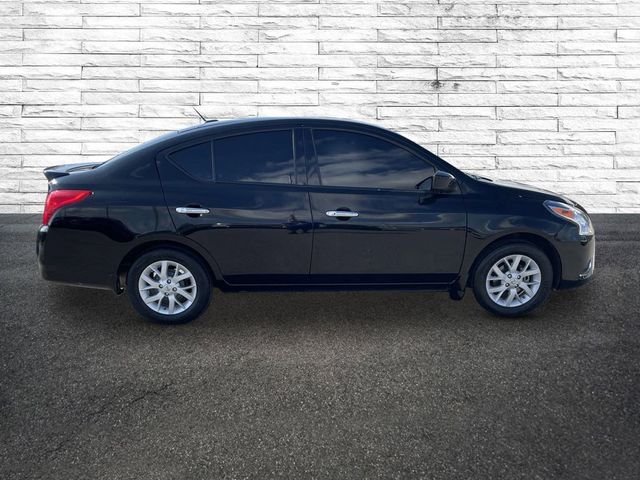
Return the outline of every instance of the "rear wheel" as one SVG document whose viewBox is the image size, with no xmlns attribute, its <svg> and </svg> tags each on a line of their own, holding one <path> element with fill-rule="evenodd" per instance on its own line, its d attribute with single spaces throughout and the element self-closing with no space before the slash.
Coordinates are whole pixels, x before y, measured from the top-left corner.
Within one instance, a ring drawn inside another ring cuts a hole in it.
<svg viewBox="0 0 640 480">
<path fill-rule="evenodd" d="M 485 255 L 480 261 L 476 269 L 473 281 L 474 295 L 479 304 L 493 314 L 509 317 L 521 316 L 529 313 L 544 303 L 548 298 L 552 289 L 553 277 L 553 268 L 549 259 L 543 251 L 534 245 L 523 242 L 501 245 Z"/>
<path fill-rule="evenodd" d="M 171 249 L 159 249 L 145 253 L 136 260 L 129 270 L 127 277 L 127 293 L 134 308 L 143 316 L 157 323 L 176 324 L 189 322 L 200 316 L 207 307 L 211 296 L 211 282 L 205 269 L 198 260 L 183 252 Z"/>
</svg>

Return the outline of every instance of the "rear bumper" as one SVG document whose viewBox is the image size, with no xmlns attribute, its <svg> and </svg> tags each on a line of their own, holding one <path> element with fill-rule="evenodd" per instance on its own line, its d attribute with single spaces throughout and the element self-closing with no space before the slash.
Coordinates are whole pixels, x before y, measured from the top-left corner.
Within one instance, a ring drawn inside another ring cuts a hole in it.
<svg viewBox="0 0 640 480">
<path fill-rule="evenodd" d="M 97 266 L 92 257 L 96 256 L 100 258 L 90 246 L 74 245 L 74 243 L 64 241 L 65 235 L 63 231 L 50 230 L 49 226 L 43 225 L 38 229 L 36 244 L 36 252 L 39 270 L 41 275 L 44 280 L 85 287 L 115 290 L 115 276 L 102 273 L 109 270 Z M 92 255 L 86 255 L 88 249 Z"/>
</svg>

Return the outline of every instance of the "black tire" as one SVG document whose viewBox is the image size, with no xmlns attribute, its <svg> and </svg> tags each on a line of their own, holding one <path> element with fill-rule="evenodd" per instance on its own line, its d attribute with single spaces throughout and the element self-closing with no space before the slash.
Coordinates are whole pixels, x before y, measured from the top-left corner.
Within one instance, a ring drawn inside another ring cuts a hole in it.
<svg viewBox="0 0 640 480">
<path fill-rule="evenodd" d="M 476 300 L 486 310 L 495 315 L 506 317 L 517 317 L 526 315 L 545 303 L 548 299 L 552 289 L 553 281 L 553 268 L 550 260 L 542 250 L 533 244 L 525 242 L 516 242 L 501 245 L 486 254 L 479 260 L 473 278 L 473 289 Z M 504 257 L 519 254 L 526 255 L 532 259 L 538 264 L 541 274 L 539 290 L 525 304 L 509 307 L 500 305 L 492 300 L 486 288 L 487 275 L 494 264 Z"/>
<path fill-rule="evenodd" d="M 206 269 L 199 260 L 188 254 L 176 249 L 163 248 L 145 252 L 133 263 L 127 274 L 127 293 L 133 307 L 144 317 L 156 323 L 169 324 L 181 324 L 189 322 L 199 317 L 208 307 L 211 297 L 211 281 Z M 152 310 L 142 299 L 138 286 L 140 276 L 149 265 L 162 260 L 176 262 L 186 267 L 193 276 L 197 288 L 195 297 L 190 305 L 183 312 L 172 314 L 165 314 Z"/>
</svg>

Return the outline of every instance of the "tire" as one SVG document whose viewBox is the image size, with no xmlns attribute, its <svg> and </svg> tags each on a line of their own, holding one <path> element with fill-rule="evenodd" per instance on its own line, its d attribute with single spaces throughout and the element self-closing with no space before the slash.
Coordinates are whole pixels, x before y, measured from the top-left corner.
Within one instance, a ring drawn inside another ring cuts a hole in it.
<svg viewBox="0 0 640 480">
<path fill-rule="evenodd" d="M 127 293 L 134 308 L 144 317 L 156 323 L 169 324 L 181 324 L 189 322 L 199 317 L 208 307 L 211 297 L 211 280 L 205 268 L 201 262 L 192 256 L 179 250 L 167 248 L 163 248 L 150 251 L 143 254 L 133 263 L 127 274 Z"/>
<path fill-rule="evenodd" d="M 545 303 L 548 299 L 552 289 L 553 279 L 553 268 L 551 262 L 545 253 L 539 248 L 532 244 L 524 242 L 515 242 L 502 245 L 484 255 L 479 261 L 473 277 L 473 289 L 476 300 L 483 308 L 495 315 L 506 317 L 516 317 L 526 315 Z"/>
</svg>

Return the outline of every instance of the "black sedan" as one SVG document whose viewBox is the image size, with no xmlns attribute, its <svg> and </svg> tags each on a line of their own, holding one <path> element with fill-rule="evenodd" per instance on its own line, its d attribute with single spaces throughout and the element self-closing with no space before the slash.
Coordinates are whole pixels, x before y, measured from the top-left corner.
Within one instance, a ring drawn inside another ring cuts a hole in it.
<svg viewBox="0 0 640 480">
<path fill-rule="evenodd" d="M 303 118 L 258 118 L 210 122 L 156 138 L 102 163 L 76 164 L 46 168 L 49 190 L 37 242 L 39 266 L 44 279 L 128 293 L 133 306 L 148 319 L 165 323 L 183 323 L 200 316 L 209 304 L 213 285 L 223 291 L 261 289 L 418 289 L 448 291 L 452 299 L 461 299 L 467 287 L 471 287 L 480 306 L 500 316 L 521 316 L 540 306 L 554 289 L 580 285 L 593 277 L 595 241 L 591 220 L 582 206 L 557 194 L 519 184 L 500 182 L 466 174 L 404 137 L 373 125 L 345 120 Z"/>
</svg>

